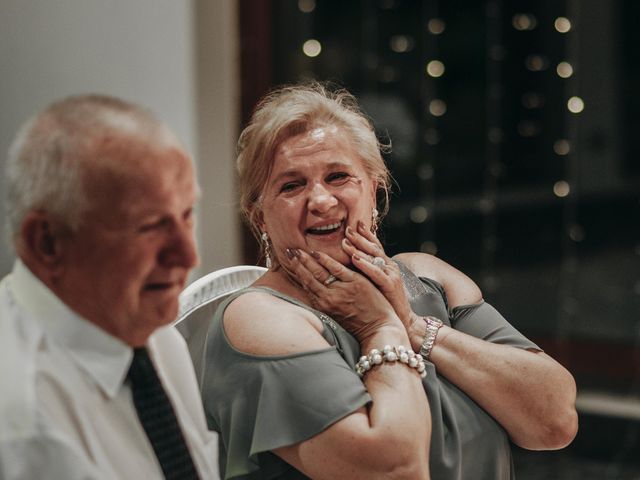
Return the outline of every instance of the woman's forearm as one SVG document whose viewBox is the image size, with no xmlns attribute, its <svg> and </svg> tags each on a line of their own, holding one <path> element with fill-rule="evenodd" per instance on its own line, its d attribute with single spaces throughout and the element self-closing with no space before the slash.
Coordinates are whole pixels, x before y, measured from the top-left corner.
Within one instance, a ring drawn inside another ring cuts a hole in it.
<svg viewBox="0 0 640 480">
<path fill-rule="evenodd" d="M 429 479 L 429 450 L 431 431 L 431 417 L 428 404 L 419 373 L 405 364 L 397 361 L 383 363 L 371 368 L 362 378 L 372 399 L 372 403 L 337 422 L 311 439 L 292 446 L 278 449 L 274 452 L 311 478 L 324 479 L 342 478 L 361 479 L 381 478 L 388 479 Z M 392 330 L 374 332 L 361 346 L 364 354 L 374 348 L 381 350 L 386 345 L 406 345 L 406 334 Z"/>
<path fill-rule="evenodd" d="M 557 449 L 566 446 L 574 437 L 577 431 L 577 415 L 575 409 L 576 386 L 572 376 L 557 362 L 542 352 L 535 352 L 504 345 L 495 344 L 479 339 L 443 325 L 439 332 L 430 357 L 438 372 L 461 389 L 499 422 L 508 433 L 513 442 L 523 448 L 535 450 Z"/>
<path fill-rule="evenodd" d="M 374 447 L 373 451 L 378 451 L 374 456 L 383 461 L 385 454 L 382 450 L 396 450 L 390 459 L 391 464 L 397 462 L 400 477 L 411 478 L 402 474 L 412 472 L 414 478 L 428 478 L 428 456 L 431 433 L 431 416 L 427 399 L 418 371 L 399 361 L 391 363 L 384 363 L 371 369 L 364 375 L 364 382 L 373 400 L 369 413 L 370 432 L 372 440 L 376 443 L 388 444 L 386 448 Z M 386 345 L 401 345 L 409 347 L 407 335 L 399 329 L 388 329 L 379 331 L 371 338 L 361 344 L 363 356 L 373 348 L 381 350 Z"/>
</svg>

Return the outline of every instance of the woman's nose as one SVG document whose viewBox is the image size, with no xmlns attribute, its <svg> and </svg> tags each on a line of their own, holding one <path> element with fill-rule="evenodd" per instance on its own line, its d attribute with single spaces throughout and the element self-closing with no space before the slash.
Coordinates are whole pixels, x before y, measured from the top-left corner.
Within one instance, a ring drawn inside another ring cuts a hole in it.
<svg viewBox="0 0 640 480">
<path fill-rule="evenodd" d="M 315 211 L 324 212 L 329 210 L 339 203 L 336 198 L 323 184 L 316 183 L 311 190 L 308 201 L 308 207 L 310 211 Z"/>
</svg>

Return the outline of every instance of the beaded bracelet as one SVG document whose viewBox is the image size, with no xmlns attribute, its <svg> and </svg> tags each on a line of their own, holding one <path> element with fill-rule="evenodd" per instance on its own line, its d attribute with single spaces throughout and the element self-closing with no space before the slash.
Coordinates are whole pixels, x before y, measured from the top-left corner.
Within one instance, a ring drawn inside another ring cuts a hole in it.
<svg viewBox="0 0 640 480">
<path fill-rule="evenodd" d="M 385 345 L 381 351 L 377 349 L 372 349 L 367 356 L 361 356 L 355 366 L 356 372 L 361 378 L 372 368 L 385 362 L 394 362 L 399 361 L 405 364 L 411 368 L 415 368 L 422 378 L 426 377 L 427 373 L 423 357 L 419 354 L 414 353 L 412 350 L 401 345 L 393 347 L 389 345 Z"/>
</svg>

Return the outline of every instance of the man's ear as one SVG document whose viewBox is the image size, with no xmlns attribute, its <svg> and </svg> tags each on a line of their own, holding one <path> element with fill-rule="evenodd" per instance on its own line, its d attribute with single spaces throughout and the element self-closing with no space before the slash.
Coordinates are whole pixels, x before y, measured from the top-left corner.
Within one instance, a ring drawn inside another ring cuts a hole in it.
<svg viewBox="0 0 640 480">
<path fill-rule="evenodd" d="M 53 273 L 59 268 L 63 254 L 62 241 L 62 235 L 68 230 L 61 222 L 49 214 L 41 211 L 32 211 L 26 215 L 21 225 L 19 244 L 19 254 L 30 267 L 39 269 Z"/>
</svg>

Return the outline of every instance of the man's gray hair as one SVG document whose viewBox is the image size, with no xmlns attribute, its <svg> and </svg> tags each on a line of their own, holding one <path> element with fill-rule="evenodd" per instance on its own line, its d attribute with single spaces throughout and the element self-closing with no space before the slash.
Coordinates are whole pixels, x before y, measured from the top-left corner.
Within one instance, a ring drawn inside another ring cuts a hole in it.
<svg viewBox="0 0 640 480">
<path fill-rule="evenodd" d="M 87 164 L 100 159 L 96 157 L 96 149 L 100 142 L 109 137 L 128 137 L 149 139 L 155 143 L 171 142 L 180 145 L 176 138 L 148 110 L 116 98 L 102 95 L 81 95 L 67 98 L 54 103 L 25 123 L 18 132 L 9 150 L 5 174 L 6 190 L 5 205 L 9 236 L 15 241 L 20 232 L 21 223 L 30 211 L 41 210 L 54 215 L 73 229 L 77 228 L 82 214 L 87 205 L 87 196 L 83 186 L 82 173 Z"/>
</svg>

